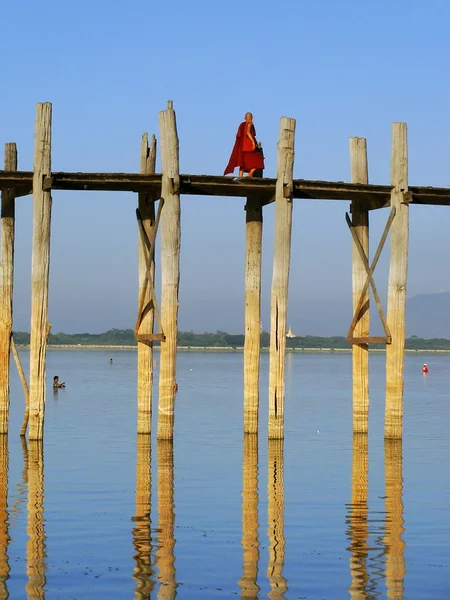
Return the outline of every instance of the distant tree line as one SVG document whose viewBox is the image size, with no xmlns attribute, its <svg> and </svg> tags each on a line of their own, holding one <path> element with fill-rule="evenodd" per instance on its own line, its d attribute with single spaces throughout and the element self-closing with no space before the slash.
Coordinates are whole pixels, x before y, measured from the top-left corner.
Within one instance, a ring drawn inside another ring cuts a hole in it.
<svg viewBox="0 0 450 600">
<path fill-rule="evenodd" d="M 133 329 L 112 329 L 100 334 L 81 333 L 77 334 L 70 334 L 62 333 L 50 334 L 48 345 L 103 345 L 132 346 L 137 344 L 135 340 Z M 178 345 L 186 347 L 221 347 L 238 348 L 243 347 L 245 338 L 243 334 L 231 334 L 221 331 L 213 333 L 207 332 L 203 333 L 185 332 L 178 332 Z M 330 337 L 308 336 L 298 336 L 294 338 L 286 338 L 287 348 L 322 348 L 339 349 L 350 348 L 346 338 L 337 336 Z M 437 350 L 450 350 L 450 340 L 441 338 L 425 339 L 412 336 L 406 340 L 406 349 Z M 15 342 L 20 345 L 28 345 L 30 340 L 30 333 L 18 331 L 14 333 Z M 270 342 L 270 336 L 268 332 L 261 332 L 261 347 L 268 347 Z M 383 345 L 373 345 L 374 348 L 383 348 Z M 159 346 L 159 341 L 154 343 Z"/>
</svg>

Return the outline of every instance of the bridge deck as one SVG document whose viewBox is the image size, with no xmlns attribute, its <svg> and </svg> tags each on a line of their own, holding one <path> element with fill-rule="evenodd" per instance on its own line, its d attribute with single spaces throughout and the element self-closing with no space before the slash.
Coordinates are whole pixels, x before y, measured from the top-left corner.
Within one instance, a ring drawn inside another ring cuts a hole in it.
<svg viewBox="0 0 450 600">
<path fill-rule="evenodd" d="M 157 195 L 161 192 L 161 174 L 147 175 L 132 173 L 105 173 L 53 172 L 50 177 L 45 178 L 43 184 L 45 190 L 85 190 L 142 192 L 147 190 Z M 268 178 L 237 178 L 220 176 L 180 174 L 180 194 L 185 195 L 198 195 L 232 197 L 247 197 L 253 194 L 259 194 L 264 205 L 274 201 L 276 179 Z M 383 185 L 360 184 L 296 179 L 294 183 L 293 196 L 298 199 L 333 200 L 365 200 L 371 209 L 381 208 L 389 205 L 391 186 Z M 411 195 L 409 204 L 450 206 L 450 189 L 419 186 L 412 186 L 408 188 Z M 8 172 L 0 170 L 0 189 L 14 188 L 19 196 L 30 194 L 32 190 L 33 172 L 27 171 Z"/>
</svg>

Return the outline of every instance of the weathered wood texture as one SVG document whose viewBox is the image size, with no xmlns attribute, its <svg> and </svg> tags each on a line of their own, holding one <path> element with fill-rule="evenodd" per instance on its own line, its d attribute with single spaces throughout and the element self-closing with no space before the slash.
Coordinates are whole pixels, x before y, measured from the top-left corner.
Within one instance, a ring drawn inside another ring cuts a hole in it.
<svg viewBox="0 0 450 600">
<path fill-rule="evenodd" d="M 283 574 L 285 551 L 284 522 L 284 440 L 274 439 L 268 441 L 268 524 L 269 556 L 267 574 L 271 590 L 267 596 L 272 599 L 285 599 L 284 594 L 288 591 L 287 581 Z"/>
<path fill-rule="evenodd" d="M 391 197 L 391 205 L 397 210 L 392 224 L 390 237 L 391 241 L 389 278 L 388 291 L 387 320 L 392 337 L 392 343 L 386 347 L 386 394 L 385 417 L 385 438 L 402 438 L 403 398 L 403 380 L 405 337 L 405 317 L 408 248 L 409 226 L 409 209 L 408 204 L 404 202 L 404 195 L 408 193 L 408 173 L 407 130 L 406 123 L 393 123 L 392 132 L 391 177 L 392 190 Z"/>
<path fill-rule="evenodd" d="M 243 560 L 243 574 L 239 581 L 239 585 L 241 589 L 241 598 L 249 599 L 252 598 L 257 599 L 260 589 L 257 583 L 258 567 L 260 555 L 260 544 L 258 534 L 259 529 L 258 506 L 259 495 L 258 494 L 258 436 L 254 434 L 244 434 L 244 443 L 242 509 L 242 524 L 243 534 L 242 538 Z"/>
<path fill-rule="evenodd" d="M 367 587 L 369 580 L 369 554 L 368 505 L 368 436 L 364 433 L 353 433 L 352 467 L 352 487 L 351 502 L 348 507 L 347 525 L 348 523 L 347 535 L 349 539 L 351 585 L 349 589 L 350 597 L 355 600 L 365 600 L 367 596 Z"/>
<path fill-rule="evenodd" d="M 177 585 L 176 581 L 175 558 L 175 539 L 174 535 L 175 523 L 174 500 L 174 457 L 173 440 L 158 440 L 157 444 L 158 498 L 158 548 L 156 552 L 156 565 L 159 572 L 158 577 L 160 585 L 158 597 L 164 600 L 173 600 L 176 596 Z"/>
<path fill-rule="evenodd" d="M 39 600 L 44 600 L 45 596 L 46 572 L 46 558 L 44 506 L 44 472 L 43 441 L 30 441 L 28 451 L 28 502 L 27 506 L 28 520 L 27 531 L 28 535 L 27 550 L 27 573 L 28 581 L 26 586 L 27 598 Z"/>
<path fill-rule="evenodd" d="M 14 189 L 3 189 L 1 193 L 1 244 L 0 283 L 0 434 L 8 433 L 9 407 L 9 385 L 10 363 L 10 351 L 13 311 L 14 250 L 15 224 L 15 202 Z M 5 155 L 4 160 L 5 170 L 12 171 L 17 171 L 17 151 L 15 143 L 6 143 L 5 148 Z"/>
<path fill-rule="evenodd" d="M 261 311 L 261 271 L 262 249 L 262 233 L 263 217 L 261 204 L 259 198 L 255 196 L 247 198 L 246 211 L 245 299 L 245 332 L 244 355 L 244 433 L 258 433 L 259 403 L 259 379 L 260 357 Z"/>
<path fill-rule="evenodd" d="M 51 210 L 52 200 L 50 192 L 43 191 L 42 186 L 43 177 L 51 173 L 51 118 L 52 108 L 50 103 L 37 104 L 36 116 L 34 162 L 33 193 L 33 232 L 32 265 L 31 316 L 30 357 L 30 407 L 29 440 L 43 440 L 46 385 L 45 376 L 46 349 L 48 333 L 48 296 L 49 278 Z"/>
<path fill-rule="evenodd" d="M 136 487 L 136 510 L 134 519 L 133 538 L 135 566 L 133 570 L 133 579 L 136 584 L 134 600 L 148 600 L 156 583 L 152 563 L 153 552 L 151 522 L 151 435 L 137 435 Z"/>
<path fill-rule="evenodd" d="M 23 387 L 25 404 L 24 417 L 20 433 L 21 436 L 25 436 L 27 428 L 29 417 L 29 389 L 23 369 L 19 354 L 13 336 L 11 336 L 11 348 L 12 352 L 16 365 L 17 371 Z"/>
<path fill-rule="evenodd" d="M 279 439 L 284 437 L 284 390 L 286 339 L 287 311 L 288 288 L 290 261 L 292 218 L 293 173 L 294 157 L 295 119 L 281 117 L 280 136 L 278 144 L 278 154 L 275 219 L 273 272 L 271 298 L 270 362 L 269 383 L 269 417 L 268 432 L 269 438 Z"/>
<path fill-rule="evenodd" d="M 387 599 L 404 599 L 405 557 L 405 543 L 403 539 L 404 527 L 402 490 L 403 492 L 402 459 L 402 439 L 385 439 L 385 505 L 386 519 L 384 543 L 386 550 L 386 566 L 385 575 L 386 579 Z"/>
<path fill-rule="evenodd" d="M 368 344 L 353 344 L 352 349 L 353 398 L 353 432 L 368 432 L 369 393 L 368 370 Z M 368 184 L 368 169 L 366 140 L 362 138 L 351 137 L 350 144 L 351 178 L 353 183 Z M 351 205 L 352 223 L 357 237 L 368 260 L 369 252 L 369 212 L 366 203 L 358 200 L 353 200 Z M 354 314 L 358 307 L 361 295 L 364 289 L 367 276 L 366 270 L 354 241 L 352 239 L 352 293 Z M 364 303 L 358 315 L 359 319 L 356 324 L 353 334 L 355 338 L 369 336 L 370 321 L 369 302 L 369 294 L 367 290 L 364 296 Z"/>
<path fill-rule="evenodd" d="M 176 361 L 178 322 L 178 299 L 180 268 L 180 251 L 181 235 L 180 218 L 179 145 L 176 124 L 175 110 L 169 108 L 159 113 L 161 157 L 163 175 L 161 196 L 164 201 L 161 217 L 161 319 L 166 340 L 161 343 L 160 358 L 158 430 L 158 439 L 173 439 L 176 372 Z"/>
<path fill-rule="evenodd" d="M 153 341 L 144 343 L 138 341 L 138 405 L 137 428 L 138 433 L 151 433 L 153 374 Z M 155 238 L 155 196 L 150 192 L 140 192 L 138 196 L 138 207 L 142 220 L 142 226 L 151 240 Z M 147 290 L 144 300 L 146 305 L 150 300 L 147 284 L 148 275 L 153 285 L 155 271 L 154 252 L 151 261 L 151 273 L 147 274 L 147 263 L 146 258 L 150 258 L 150 254 L 139 234 L 138 239 L 139 289 L 138 299 L 142 297 L 144 285 Z M 148 135 L 146 132 L 142 137 L 140 164 L 140 171 L 144 174 L 151 174 L 155 172 L 156 162 L 156 137 L 152 136 L 151 145 L 148 144 Z M 141 322 L 140 329 L 141 334 L 152 334 L 154 327 L 154 311 L 151 307 Z"/>
<path fill-rule="evenodd" d="M 9 532 L 9 526 L 10 520 L 8 512 L 8 481 L 9 461 L 8 438 L 7 434 L 0 436 L 0 599 L 5 600 L 9 598 L 7 582 L 10 571 L 10 567 L 8 553 L 8 548 L 10 539 Z"/>
</svg>

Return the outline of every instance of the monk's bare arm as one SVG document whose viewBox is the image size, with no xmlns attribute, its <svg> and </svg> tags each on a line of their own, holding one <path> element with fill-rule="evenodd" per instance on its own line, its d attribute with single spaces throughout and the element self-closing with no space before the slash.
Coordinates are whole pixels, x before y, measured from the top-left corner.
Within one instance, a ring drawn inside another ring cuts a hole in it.
<svg viewBox="0 0 450 600">
<path fill-rule="evenodd" d="M 247 137 L 251 140 L 253 148 L 254 151 L 256 147 L 256 143 L 251 131 L 252 128 L 250 124 L 248 124 L 246 129 L 246 133 Z"/>
</svg>

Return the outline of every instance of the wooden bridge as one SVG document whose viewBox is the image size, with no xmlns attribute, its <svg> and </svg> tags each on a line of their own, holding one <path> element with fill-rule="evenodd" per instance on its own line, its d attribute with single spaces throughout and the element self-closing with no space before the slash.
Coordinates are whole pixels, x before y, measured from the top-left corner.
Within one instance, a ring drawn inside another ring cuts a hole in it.
<svg viewBox="0 0 450 600">
<path fill-rule="evenodd" d="M 155 173 L 156 155 L 156 137 L 142 136 L 140 173 L 95 173 L 51 172 L 51 103 L 37 104 L 33 171 L 18 171 L 15 143 L 6 143 L 4 171 L 0 171 L 0 188 L 2 192 L 1 225 L 0 328 L 0 433 L 8 433 L 10 351 L 15 348 L 12 336 L 12 302 L 14 270 L 15 199 L 33 193 L 33 234 L 29 409 L 29 438 L 42 440 L 45 405 L 45 362 L 47 339 L 50 328 L 48 320 L 48 299 L 52 190 L 128 191 L 138 193 L 137 212 L 139 236 L 139 307 L 135 330 L 138 347 L 138 433 L 151 432 L 153 373 L 153 341 L 161 340 L 159 392 L 158 439 L 173 438 L 181 223 L 180 218 L 180 195 L 199 195 L 246 198 L 245 345 L 244 352 L 244 432 L 258 432 L 260 335 L 260 298 L 263 207 L 275 201 L 275 233 L 271 309 L 269 399 L 269 438 L 284 438 L 284 379 L 286 340 L 286 325 L 293 199 L 342 200 L 351 202 L 351 216 L 346 217 L 353 240 L 352 263 L 354 316 L 348 332 L 349 343 L 353 344 L 353 431 L 368 432 L 368 344 L 386 343 L 386 401 L 385 434 L 386 438 L 400 438 L 402 434 L 403 369 L 405 340 L 405 318 L 409 207 L 415 204 L 450 206 L 450 189 L 408 185 L 408 164 L 406 123 L 393 123 L 390 185 L 373 185 L 368 183 L 366 139 L 350 138 L 351 183 L 293 179 L 295 120 L 282 116 L 278 146 L 277 178 L 239 178 L 205 175 L 184 175 L 179 173 L 179 145 L 174 107 L 170 101 L 167 109 L 159 113 L 162 174 Z M 391 244 L 387 316 L 383 311 L 373 277 L 374 270 L 389 233 Z M 371 264 L 368 256 L 370 211 L 390 207 L 386 226 Z M 153 286 L 155 268 L 154 251 L 159 222 L 161 226 L 161 315 Z M 384 337 L 374 337 L 369 334 L 369 286 L 371 286 L 384 329 Z"/>
</svg>

